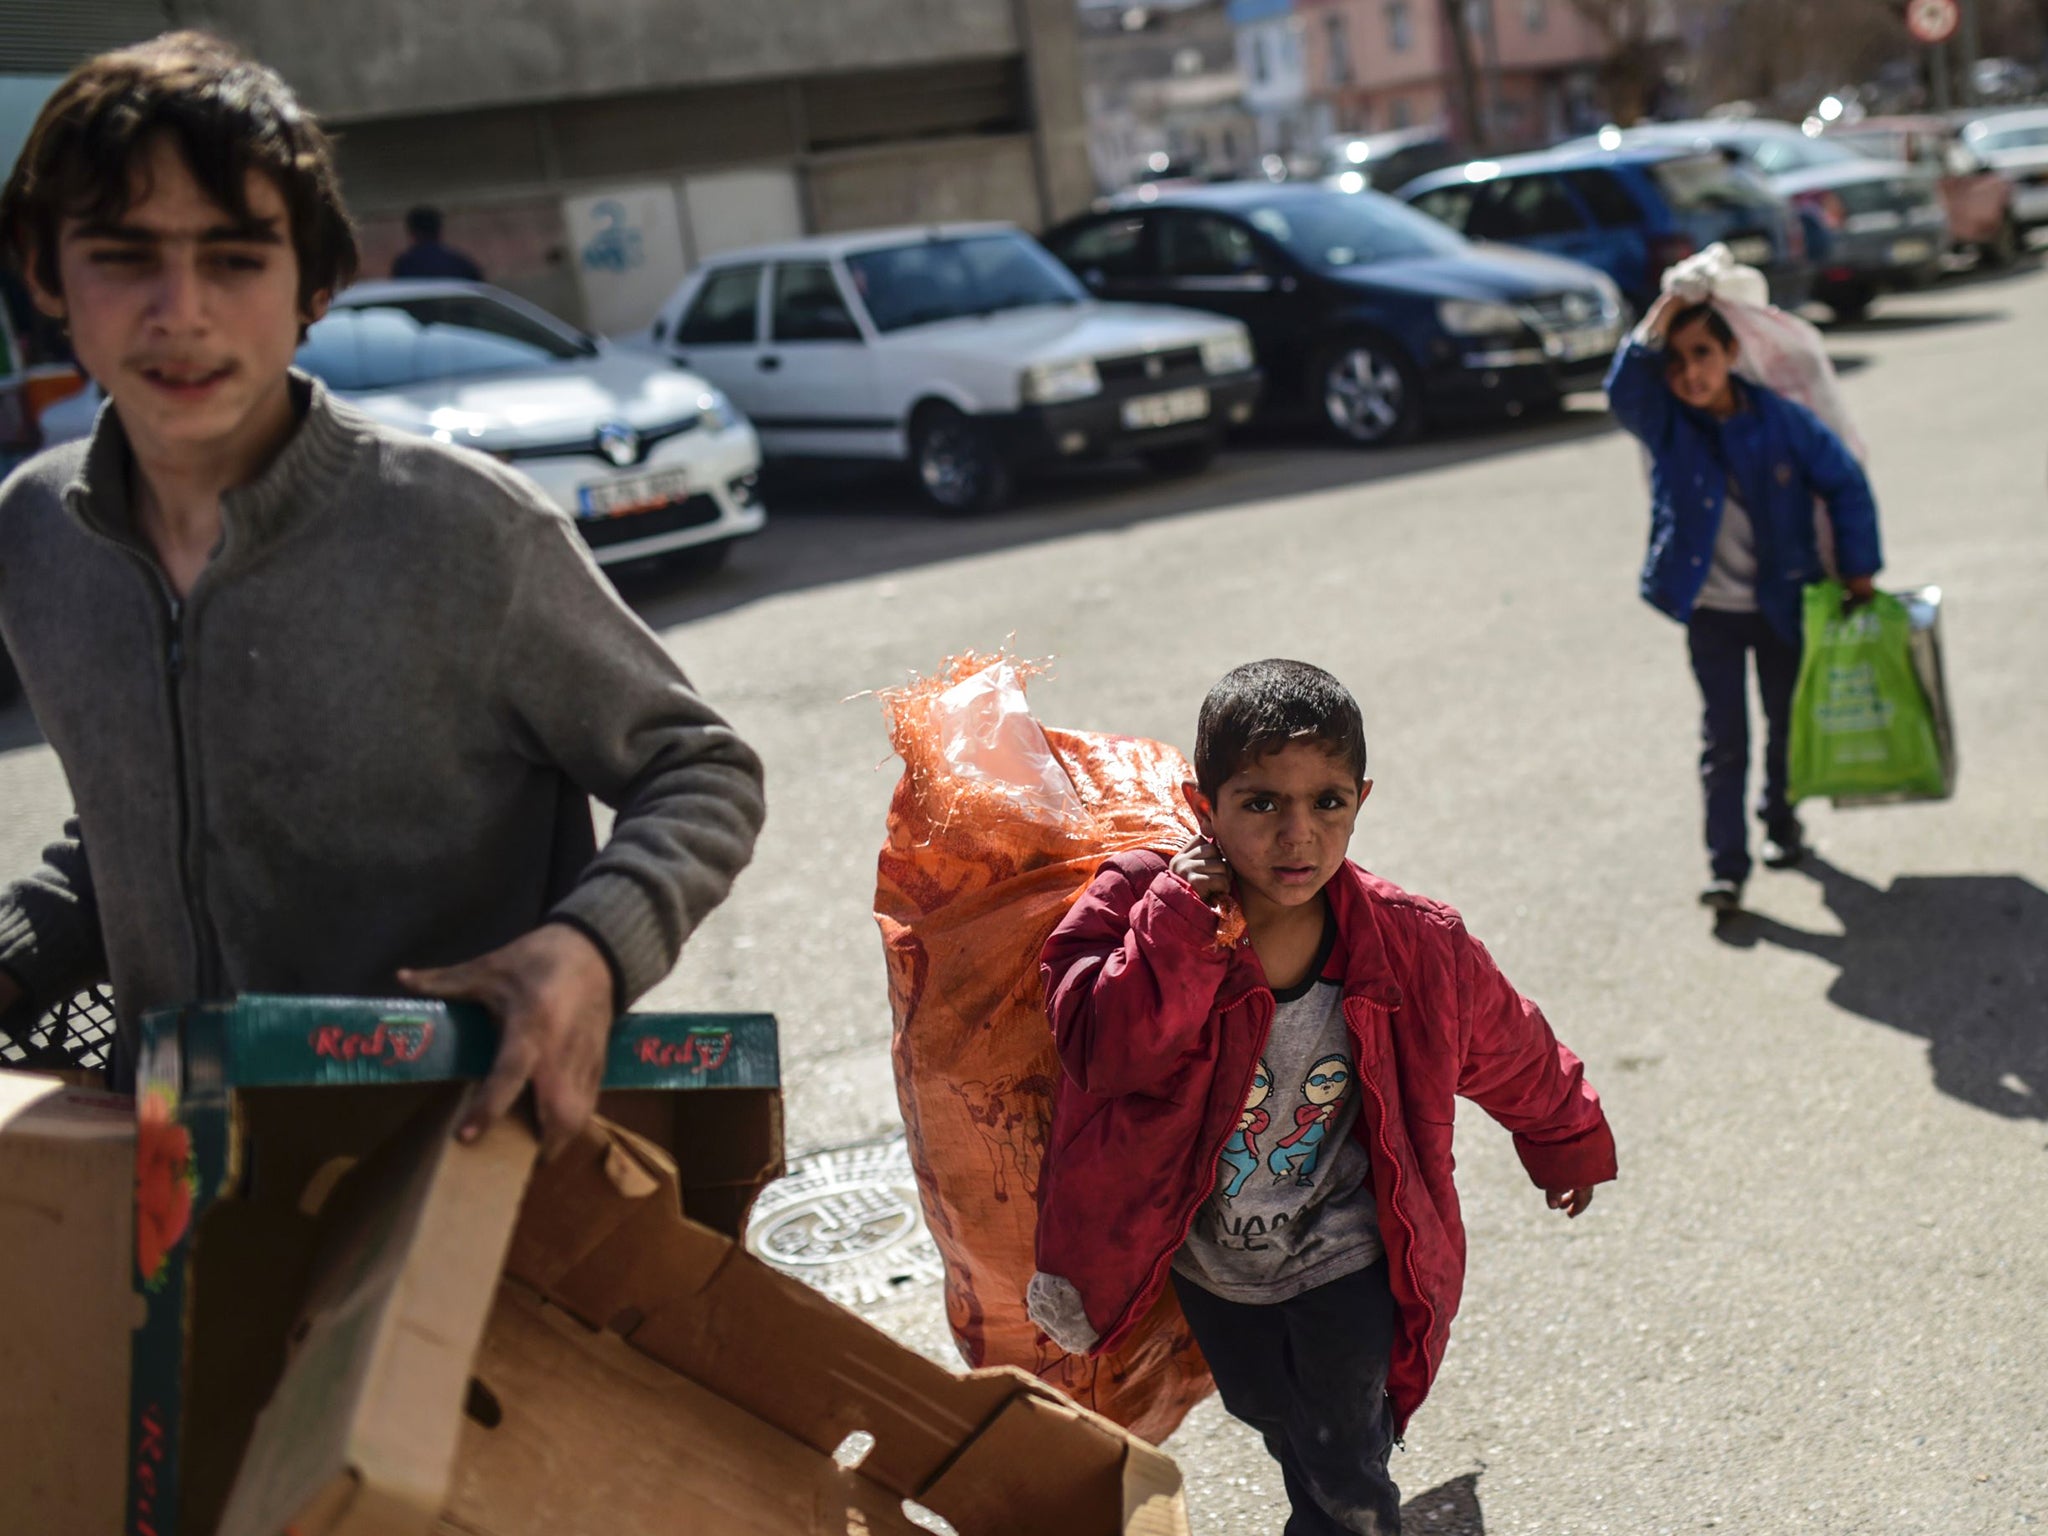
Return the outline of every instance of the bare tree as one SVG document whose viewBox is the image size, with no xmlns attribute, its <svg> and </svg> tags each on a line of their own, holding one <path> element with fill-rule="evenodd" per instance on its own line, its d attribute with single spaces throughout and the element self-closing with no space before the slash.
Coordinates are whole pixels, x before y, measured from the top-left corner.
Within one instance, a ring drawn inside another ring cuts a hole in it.
<svg viewBox="0 0 2048 1536">
<path fill-rule="evenodd" d="M 1655 34 L 1656 8 L 1650 0 L 1570 0 L 1573 9 L 1599 33 L 1608 52 L 1600 68 L 1601 88 L 1610 119 L 1623 126 L 1645 119 L 1653 108 L 1663 76 L 1663 51 Z"/>
<path fill-rule="evenodd" d="M 1479 75 L 1471 32 L 1469 0 L 1440 0 L 1446 32 L 1451 42 L 1455 69 L 1451 92 L 1454 134 L 1460 142 L 1475 149 L 1487 147 L 1481 142 L 1489 125 L 1481 123 Z"/>
</svg>

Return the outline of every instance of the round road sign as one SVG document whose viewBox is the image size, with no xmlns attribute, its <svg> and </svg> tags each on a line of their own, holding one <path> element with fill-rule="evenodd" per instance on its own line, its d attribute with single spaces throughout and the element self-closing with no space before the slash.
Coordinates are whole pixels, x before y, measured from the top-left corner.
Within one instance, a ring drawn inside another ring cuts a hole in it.
<svg viewBox="0 0 2048 1536">
<path fill-rule="evenodd" d="M 1947 41 L 1957 31 L 1960 21 L 1960 11 L 1957 0 L 1908 0 L 1906 18 L 1909 31 L 1916 40 L 1926 45 L 1936 45 Z"/>
</svg>

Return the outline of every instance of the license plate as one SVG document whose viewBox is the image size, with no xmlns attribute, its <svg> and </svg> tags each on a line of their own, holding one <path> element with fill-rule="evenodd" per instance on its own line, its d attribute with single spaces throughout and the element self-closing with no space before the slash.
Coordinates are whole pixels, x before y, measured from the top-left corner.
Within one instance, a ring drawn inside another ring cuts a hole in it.
<svg viewBox="0 0 2048 1536">
<path fill-rule="evenodd" d="M 1898 265 L 1910 265 L 1925 261 L 1933 255 L 1934 249 L 1931 243 L 1923 240 L 1902 240 L 1894 243 L 1891 248 L 1891 261 Z"/>
<path fill-rule="evenodd" d="M 1904 224 L 1903 214 L 1889 210 L 1878 210 L 1852 215 L 1846 220 L 1845 229 L 1851 233 L 1873 233 L 1898 229 Z"/>
<path fill-rule="evenodd" d="M 1155 429 L 1206 418 L 1210 412 L 1210 396 L 1207 388 L 1195 387 L 1129 400 L 1121 407 L 1124 427 L 1133 430 Z"/>
<path fill-rule="evenodd" d="M 579 490 L 580 516 L 595 519 L 620 516 L 664 506 L 687 499 L 691 492 L 690 476 L 686 470 L 671 469 L 584 485 Z"/>
<path fill-rule="evenodd" d="M 1730 252 L 1737 261 L 1745 265 L 1758 266 L 1769 262 L 1774 251 L 1768 238 L 1751 237 L 1729 241 Z"/>
<path fill-rule="evenodd" d="M 1613 329 L 1605 324 L 1567 330 L 1558 334 L 1553 354 L 1565 362 L 1577 362 L 1591 356 L 1604 354 L 1613 349 L 1615 339 Z"/>
</svg>

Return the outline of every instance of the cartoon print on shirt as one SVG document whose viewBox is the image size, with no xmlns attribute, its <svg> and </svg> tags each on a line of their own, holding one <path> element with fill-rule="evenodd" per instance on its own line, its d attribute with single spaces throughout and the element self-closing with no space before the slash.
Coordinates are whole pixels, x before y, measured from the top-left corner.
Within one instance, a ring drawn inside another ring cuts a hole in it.
<svg viewBox="0 0 2048 1536">
<path fill-rule="evenodd" d="M 1275 1146 L 1267 1159 L 1267 1167 L 1281 1181 L 1294 1174 L 1297 1185 L 1311 1186 L 1329 1125 L 1337 1119 L 1353 1073 L 1348 1057 L 1339 1052 L 1320 1059 L 1312 1067 L 1301 1089 L 1308 1102 L 1297 1107 L 1295 1112 L 1296 1128 Z"/>
<path fill-rule="evenodd" d="M 1270 1116 L 1260 1107 L 1271 1092 L 1271 1070 L 1262 1058 L 1257 1064 L 1245 1105 L 1238 1119 L 1236 1127 L 1219 1157 L 1219 1193 L 1224 1200 L 1234 1199 L 1261 1160 L 1257 1139 L 1271 1124 Z"/>
</svg>

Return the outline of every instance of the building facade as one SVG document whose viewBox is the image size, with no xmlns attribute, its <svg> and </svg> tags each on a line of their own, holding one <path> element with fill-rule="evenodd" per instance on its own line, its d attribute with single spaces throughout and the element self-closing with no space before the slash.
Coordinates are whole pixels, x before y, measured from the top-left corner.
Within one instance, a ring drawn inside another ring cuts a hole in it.
<svg viewBox="0 0 2048 1536">
<path fill-rule="evenodd" d="M 1279 156 L 1284 162 L 1315 154 L 1332 129 L 1330 106 L 1310 91 L 1306 19 L 1294 0 L 1229 0 L 1228 13 L 1236 32 L 1238 71 L 1243 83 L 1243 101 L 1256 126 L 1260 157 Z"/>
<path fill-rule="evenodd" d="M 363 226 L 367 275 L 381 275 L 403 243 L 402 214 L 416 204 L 442 208 L 449 242 L 475 256 L 489 279 L 573 319 L 610 333 L 642 326 L 689 268 L 709 256 L 757 241 L 888 224 L 999 217 L 1038 227 L 1085 207 L 1091 195 L 1072 0 L 523 0 L 467 0 L 460 5 L 371 0 L 336 6 L 296 0 L 176 0 L 178 21 L 220 32 L 279 69 L 337 134 L 345 191 Z"/>
<path fill-rule="evenodd" d="M 1445 0 L 1297 0 L 1304 24 L 1310 90 L 1327 102 L 1339 132 L 1362 133 L 1457 123 L 1458 63 Z M 1473 114 L 1481 145 L 1500 148 L 1539 145 L 1600 125 L 1599 75 L 1610 45 L 1568 0 L 1453 0 L 1463 6 L 1478 91 Z"/>
<path fill-rule="evenodd" d="M 1157 174 L 1242 175 L 1256 166 L 1260 151 L 1260 129 L 1245 101 L 1245 83 L 1239 71 L 1238 36 L 1224 0 L 1078 0 L 1082 69 L 1089 134 L 1089 156 L 1098 188 L 1107 192 Z"/>
</svg>

